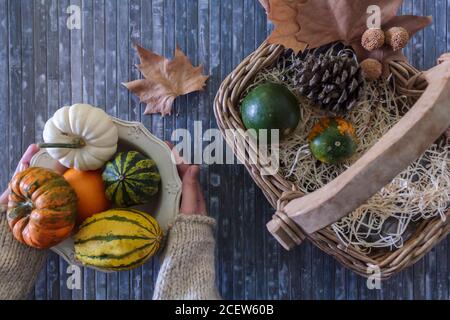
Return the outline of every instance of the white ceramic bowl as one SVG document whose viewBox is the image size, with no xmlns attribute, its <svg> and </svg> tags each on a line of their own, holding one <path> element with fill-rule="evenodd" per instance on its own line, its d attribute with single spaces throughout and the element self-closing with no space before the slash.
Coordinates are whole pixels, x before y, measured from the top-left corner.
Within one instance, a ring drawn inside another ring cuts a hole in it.
<svg viewBox="0 0 450 320">
<path fill-rule="evenodd" d="M 132 207 L 141 210 L 150 214 L 158 221 L 165 235 L 169 226 L 175 219 L 179 213 L 179 206 L 181 195 L 181 182 L 175 165 L 171 159 L 171 151 L 165 143 L 153 135 L 144 127 L 142 123 L 134 122 L 129 122 L 113 118 L 113 123 L 117 126 L 119 135 L 119 148 L 118 152 L 123 151 L 135 150 L 153 159 L 156 163 L 161 175 L 161 188 L 159 193 L 152 202 L 146 205 Z M 82 265 L 75 258 L 73 238 L 70 238 L 51 249 L 65 259 L 69 264 Z M 54 170 L 58 162 L 52 158 L 44 149 L 35 155 L 31 161 L 31 166 L 47 168 Z"/>
</svg>

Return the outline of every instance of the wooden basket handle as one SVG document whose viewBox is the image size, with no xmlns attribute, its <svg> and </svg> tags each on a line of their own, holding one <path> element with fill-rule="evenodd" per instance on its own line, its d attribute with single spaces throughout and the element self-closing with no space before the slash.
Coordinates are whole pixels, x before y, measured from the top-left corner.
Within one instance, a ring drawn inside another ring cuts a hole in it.
<svg viewBox="0 0 450 320">
<path fill-rule="evenodd" d="M 450 126 L 450 60 L 446 60 L 425 73 L 428 84 L 427 89 L 406 115 L 351 167 L 338 177 L 320 189 L 302 197 L 297 197 L 285 205 L 282 210 L 279 209 L 273 219 L 267 225 L 268 229 L 281 244 L 287 249 L 291 249 L 301 243 L 302 233 L 312 234 L 338 221 L 359 207 L 391 181 L 429 148 Z"/>
</svg>

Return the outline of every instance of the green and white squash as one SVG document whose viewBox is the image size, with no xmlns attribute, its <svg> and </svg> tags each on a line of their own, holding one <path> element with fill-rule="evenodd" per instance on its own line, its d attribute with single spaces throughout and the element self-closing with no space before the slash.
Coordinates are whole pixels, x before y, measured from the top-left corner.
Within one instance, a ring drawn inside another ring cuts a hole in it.
<svg viewBox="0 0 450 320">
<path fill-rule="evenodd" d="M 160 227 L 157 221 L 149 215 L 140 211 L 128 209 L 114 209 L 96 215 L 86 220 L 81 226 L 74 238 L 75 246 L 75 258 L 84 265 L 113 271 L 129 270 L 138 267 L 146 262 L 150 258 L 156 254 L 159 249 L 163 235 Z"/>
<path fill-rule="evenodd" d="M 356 133 L 352 124 L 348 121 L 340 117 L 327 117 L 320 120 L 313 128 L 308 138 L 310 150 L 315 158 L 324 163 L 331 164 L 337 164 L 349 159 L 354 155 L 357 149 Z"/>
<path fill-rule="evenodd" d="M 105 186 L 105 191 L 107 198 L 119 207 L 128 207 L 143 204 L 150 202 L 152 197 L 158 194 L 161 177 L 154 160 L 150 159 L 135 151 L 119 153 L 113 160 L 107 163 L 102 175 Z"/>
</svg>

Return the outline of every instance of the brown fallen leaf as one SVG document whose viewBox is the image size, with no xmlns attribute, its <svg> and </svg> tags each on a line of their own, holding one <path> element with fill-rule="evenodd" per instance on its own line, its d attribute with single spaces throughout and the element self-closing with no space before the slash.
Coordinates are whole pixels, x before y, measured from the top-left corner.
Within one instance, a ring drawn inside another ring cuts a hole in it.
<svg viewBox="0 0 450 320">
<path fill-rule="evenodd" d="M 302 51 L 306 43 L 308 48 L 316 48 L 337 41 L 352 46 L 361 61 L 369 57 L 379 59 L 385 67 L 391 60 L 407 60 L 401 51 L 395 52 L 387 46 L 372 52 L 366 51 L 361 45 L 361 36 L 367 28 L 367 20 L 368 16 L 366 12 L 369 5 L 377 5 L 381 8 L 382 28 L 386 29 L 392 26 L 404 27 L 409 33 L 411 37 L 417 32 L 431 23 L 431 17 L 407 16 L 395 16 L 402 4 L 403 0 L 278 0 L 269 0 L 269 19 L 274 23 L 275 29 L 268 41 L 273 44 L 280 44 L 297 52 Z"/>
<path fill-rule="evenodd" d="M 143 75 L 144 79 L 135 80 L 124 84 L 128 89 L 139 97 L 140 101 L 147 104 L 144 114 L 148 114 L 161 113 L 163 116 L 171 114 L 174 101 L 177 97 L 183 95 L 203 89 L 209 76 L 202 75 L 203 66 L 194 67 L 190 61 L 178 47 L 175 52 L 175 56 L 172 61 L 162 56 L 156 54 L 136 44 L 136 47 L 141 63 L 137 66 Z"/>
<path fill-rule="evenodd" d="M 291 49 L 296 53 L 303 51 L 307 48 L 307 43 L 300 41 L 297 37 L 300 31 L 300 24 L 298 18 L 298 6 L 303 0 L 268 0 L 261 4 L 267 9 L 268 18 L 274 25 L 274 30 L 267 40 L 271 44 L 279 44 Z"/>
</svg>

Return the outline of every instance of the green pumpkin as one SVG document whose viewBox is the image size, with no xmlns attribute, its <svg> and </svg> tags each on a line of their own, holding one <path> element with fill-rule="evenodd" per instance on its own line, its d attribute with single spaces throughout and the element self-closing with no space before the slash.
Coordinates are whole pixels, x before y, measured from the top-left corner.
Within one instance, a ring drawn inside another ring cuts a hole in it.
<svg viewBox="0 0 450 320">
<path fill-rule="evenodd" d="M 275 129 L 280 130 L 280 138 L 292 132 L 298 126 L 300 119 L 300 111 L 298 102 L 296 96 L 286 87 L 280 84 L 266 83 L 256 87 L 245 97 L 242 103 L 241 110 L 242 120 L 246 129 L 251 129 L 255 130 L 259 138 L 262 129 L 266 129 L 270 139 L 270 130 Z"/>
<path fill-rule="evenodd" d="M 159 186 L 161 178 L 155 162 L 139 153 L 139 152 L 132 151 L 118 154 L 112 161 L 107 163 L 102 175 L 105 186 L 105 191 L 107 198 L 119 207 L 126 207 L 148 203 L 151 199 L 151 197 L 157 194 L 159 190 Z"/>
<path fill-rule="evenodd" d="M 315 158 L 324 163 L 335 164 L 342 162 L 349 159 L 355 154 L 357 147 L 356 137 L 354 128 L 350 122 L 338 117 L 329 117 L 320 120 L 320 122 L 314 126 L 309 136 L 309 143 L 310 149 Z"/>
</svg>

